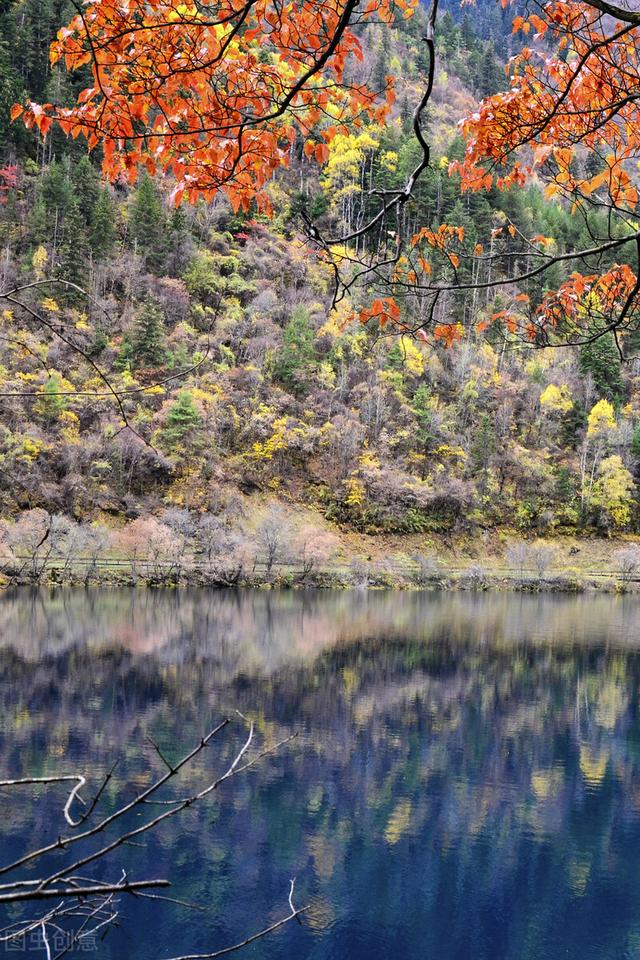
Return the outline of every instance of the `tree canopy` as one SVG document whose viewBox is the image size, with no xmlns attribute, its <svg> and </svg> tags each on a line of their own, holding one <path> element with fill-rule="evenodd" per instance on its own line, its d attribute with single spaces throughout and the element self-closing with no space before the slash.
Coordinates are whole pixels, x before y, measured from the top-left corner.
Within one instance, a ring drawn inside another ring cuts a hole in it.
<svg viewBox="0 0 640 960">
<path fill-rule="evenodd" d="M 548 196 L 568 205 L 584 222 L 584 245 L 559 253 L 554 236 L 524 233 L 510 220 L 480 238 L 458 221 L 412 229 L 411 200 L 431 160 L 426 115 L 437 65 L 434 39 L 438 29 L 439 0 L 432 0 L 426 24 L 423 93 L 413 110 L 416 162 L 404 171 L 403 183 L 396 176 L 371 187 L 366 215 L 334 237 L 330 226 L 302 211 L 311 245 L 335 272 L 336 303 L 358 288 L 362 290 L 360 321 L 389 324 L 452 344 L 464 335 L 464 325 L 450 306 L 472 289 L 506 287 L 507 305 L 480 320 L 482 330 L 497 324 L 504 333 L 544 345 L 555 339 L 579 344 L 612 333 L 620 356 L 625 356 L 625 333 L 637 323 L 639 232 L 633 217 L 639 198 L 633 177 L 640 150 L 637 98 L 640 13 L 627 4 L 555 1 L 533 4 L 535 12 L 512 19 L 519 46 L 507 65 L 508 88 L 488 95 L 462 124 L 464 150 L 448 167 L 463 192 L 520 189 L 533 180 L 545 182 Z M 383 127 L 393 102 L 393 78 L 376 67 L 370 79 L 363 65 L 362 33 L 369 25 L 406 22 L 418 9 L 412 0 L 307 0 L 298 4 L 255 0 L 182 4 L 172 0 L 134 1 L 124 5 L 98 0 L 83 7 L 57 35 L 50 58 L 75 73 L 89 70 L 90 80 L 71 105 L 29 102 L 13 106 L 12 115 L 46 135 L 54 125 L 100 149 L 105 175 L 134 181 L 140 168 L 168 173 L 174 180 L 173 200 L 211 198 L 223 190 L 236 210 L 271 210 L 267 184 L 297 150 L 321 166 L 336 167 L 331 143 L 358 138 L 375 123 Z M 558 283 L 536 282 L 550 272 Z"/>
</svg>

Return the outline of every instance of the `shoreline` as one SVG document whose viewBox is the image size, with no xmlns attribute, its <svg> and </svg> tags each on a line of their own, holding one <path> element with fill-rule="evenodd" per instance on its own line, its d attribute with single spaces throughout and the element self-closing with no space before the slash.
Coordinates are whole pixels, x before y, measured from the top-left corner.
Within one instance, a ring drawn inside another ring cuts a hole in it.
<svg viewBox="0 0 640 960">
<path fill-rule="evenodd" d="M 273 572 L 241 571 L 230 577 L 218 570 L 148 571 L 125 572 L 122 568 L 117 571 L 95 568 L 90 573 L 78 566 L 70 566 L 63 570 L 53 567 L 37 573 L 0 573 L 0 591 L 20 587 L 52 588 L 61 587 L 106 589 L 113 588 L 185 590 L 191 588 L 285 590 L 390 590 L 400 592 L 493 592 L 577 594 L 583 593 L 640 594 L 640 577 L 625 579 L 613 571 L 595 575 L 582 574 L 574 570 L 566 571 L 559 570 L 545 576 L 539 576 L 532 572 L 518 574 L 480 569 L 471 565 L 466 568 L 442 568 L 429 577 L 407 571 L 404 575 L 373 566 L 357 575 L 347 569 L 338 571 L 325 569 L 303 573 L 292 568 Z"/>
<path fill-rule="evenodd" d="M 0 589 L 18 586 L 45 586 L 158 588 L 177 589 L 204 587 L 214 589 L 251 588 L 257 589 L 414 590 L 582 594 L 586 593 L 629 594 L 640 592 L 640 544 L 637 537 L 614 538 L 560 536 L 525 540 L 511 530 L 497 529 L 484 536 L 375 536 L 343 531 L 339 550 L 330 558 L 299 555 L 285 548 L 272 559 L 263 553 L 207 556 L 197 552 L 132 554 L 103 551 L 61 555 L 55 552 L 27 551 L 7 557 L 0 566 Z"/>
</svg>

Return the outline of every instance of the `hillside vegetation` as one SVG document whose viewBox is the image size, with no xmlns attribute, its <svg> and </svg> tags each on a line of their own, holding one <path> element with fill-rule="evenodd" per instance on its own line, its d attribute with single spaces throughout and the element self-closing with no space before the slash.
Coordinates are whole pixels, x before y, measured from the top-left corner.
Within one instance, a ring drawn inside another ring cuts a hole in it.
<svg viewBox="0 0 640 960">
<path fill-rule="evenodd" d="M 169 202 L 170 185 L 144 176 L 134 188 L 105 186 L 80 145 L 53 135 L 43 142 L 6 122 L 4 106 L 26 89 L 37 98 L 68 79 L 44 67 L 43 52 L 61 12 L 26 0 L 3 16 L 0 73 L 4 157 L 0 175 L 0 281 L 3 291 L 56 276 L 88 291 L 48 283 L 4 303 L 0 326 L 0 496 L 5 569 L 39 577 L 42 561 L 55 556 L 65 570 L 80 556 L 147 557 L 163 564 L 186 553 L 205 559 L 230 580 L 259 556 L 268 571 L 292 553 L 303 569 L 376 552 L 374 537 L 410 537 L 411 553 L 489 540 L 505 530 L 525 539 L 633 534 L 638 528 L 637 483 L 640 472 L 640 404 L 637 362 L 621 367 L 613 340 L 606 336 L 579 350 L 506 349 L 496 329 L 488 335 L 470 334 L 454 348 L 393 336 L 358 323 L 347 300 L 332 311 L 330 272 L 297 237 L 303 209 L 349 229 L 365 218 L 370 187 L 404 179 L 416 158 L 409 118 L 421 81 L 420 21 L 370 39 L 370 61 L 382 84 L 387 73 L 401 76 L 393 121 L 386 129 L 365 125 L 356 138 L 334 138 L 323 173 L 299 151 L 271 189 L 274 218 L 235 214 L 225 201 L 174 209 Z M 560 251 L 583 243 L 584 223 L 533 185 L 528 190 L 461 196 L 448 162 L 462 152 L 453 121 L 479 96 L 494 92 L 504 80 L 493 42 L 481 38 L 476 13 L 457 24 L 445 13 L 439 32 L 440 69 L 430 123 L 436 155 L 416 195 L 415 224 L 456 223 L 471 240 L 513 223 L 521 233 L 554 236 Z M 476 290 L 463 309 L 477 320 L 500 309 L 500 299 Z M 110 388 L 124 394 L 119 407 Z"/>
</svg>

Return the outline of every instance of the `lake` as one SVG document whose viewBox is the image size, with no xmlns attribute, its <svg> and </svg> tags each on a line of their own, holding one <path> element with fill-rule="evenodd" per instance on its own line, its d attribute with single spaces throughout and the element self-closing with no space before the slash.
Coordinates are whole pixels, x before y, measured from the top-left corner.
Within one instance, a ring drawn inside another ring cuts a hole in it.
<svg viewBox="0 0 640 960">
<path fill-rule="evenodd" d="M 634 960 L 640 956 L 640 601 L 633 598 L 372 592 L 178 591 L 22 591 L 5 592 L 0 599 L 0 778 L 83 772 L 96 782 L 116 758 L 120 763 L 103 799 L 103 810 L 147 784 L 162 764 L 145 738 L 150 735 L 172 760 L 185 752 L 223 716 L 235 716 L 229 728 L 197 760 L 186 785 L 223 770 L 247 733 L 236 709 L 256 721 L 258 748 L 296 732 L 296 739 L 222 787 L 212 798 L 157 830 L 140 848 L 121 848 L 94 874 L 117 879 L 122 869 L 139 878 L 170 876 L 171 895 L 205 907 L 198 912 L 173 903 L 125 899 L 120 924 L 96 947 L 96 958 L 149 960 L 222 948 L 286 914 L 289 879 L 296 876 L 296 902 L 310 904 L 309 915 L 238 955 L 270 960 L 455 960 Z M 14 859 L 30 842 L 56 838 L 61 829 L 65 789 L 28 787 L 0 793 L 2 861 Z"/>
</svg>

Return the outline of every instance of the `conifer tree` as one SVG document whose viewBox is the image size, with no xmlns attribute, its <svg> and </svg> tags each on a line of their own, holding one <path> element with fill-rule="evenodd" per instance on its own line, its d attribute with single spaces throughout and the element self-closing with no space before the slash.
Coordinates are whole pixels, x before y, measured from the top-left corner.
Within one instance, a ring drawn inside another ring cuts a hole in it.
<svg viewBox="0 0 640 960">
<path fill-rule="evenodd" d="M 96 259 L 105 259 L 113 249 L 116 234 L 115 227 L 115 219 L 116 211 L 107 186 L 99 192 L 94 208 L 90 236 L 90 245 Z"/>
<path fill-rule="evenodd" d="M 595 386 L 600 397 L 605 398 L 615 403 L 621 400 L 623 392 L 623 387 L 620 369 L 620 360 L 612 333 L 606 333 L 589 343 L 584 344 L 580 349 L 580 369 L 583 374 L 591 374 Z"/>
<path fill-rule="evenodd" d="M 161 432 L 163 440 L 167 447 L 174 448 L 179 444 L 200 425 L 202 418 L 190 391 L 182 390 L 168 412 L 165 425 Z"/>
<path fill-rule="evenodd" d="M 89 271 L 90 249 L 85 225 L 77 203 L 73 199 L 66 211 L 62 231 L 62 241 L 58 250 L 55 269 L 56 276 L 82 287 L 87 285 Z M 82 305 L 84 298 L 80 292 L 67 288 L 64 293 L 63 298 L 67 303 Z"/>
<path fill-rule="evenodd" d="M 73 165 L 71 178 L 76 202 L 86 225 L 92 225 L 97 202 L 101 192 L 99 175 L 89 158 L 85 155 L 78 162 Z"/>
<path fill-rule="evenodd" d="M 630 447 L 631 453 L 635 459 L 636 463 L 635 471 L 636 476 L 640 476 L 640 420 L 635 424 Z"/>
<path fill-rule="evenodd" d="M 39 182 L 38 187 L 38 196 L 41 197 L 48 211 L 59 210 L 63 215 L 74 199 L 73 188 L 68 176 L 68 170 L 65 164 L 55 159 L 48 167 Z"/>
<path fill-rule="evenodd" d="M 0 32 L 0 157 L 9 152 L 7 149 L 10 145 L 24 153 L 29 139 L 28 132 L 19 130 L 10 120 L 10 108 L 16 101 L 24 98 L 25 92 L 19 73 L 15 70 L 11 62 L 9 44 L 2 36 L 2 32 Z M 2 11 L 0 17 L 4 17 L 6 12 Z"/>
<path fill-rule="evenodd" d="M 433 413 L 431 405 L 431 393 L 427 384 L 422 383 L 416 390 L 413 396 L 413 412 L 417 422 L 416 441 L 422 458 L 421 478 L 425 478 L 427 470 L 427 454 L 433 438 L 432 426 L 433 420 Z"/>
<path fill-rule="evenodd" d="M 480 73 L 478 79 L 478 92 L 483 97 L 492 95 L 505 88 L 505 77 L 504 72 L 501 68 L 497 56 L 495 46 L 492 42 L 486 44 L 480 60 Z"/>
<path fill-rule="evenodd" d="M 135 321 L 133 333 L 124 351 L 123 359 L 131 360 L 134 367 L 149 366 L 159 366 L 167 361 L 167 351 L 165 334 L 164 317 L 162 309 L 148 296 L 142 308 Z"/>
<path fill-rule="evenodd" d="M 497 445 L 495 428 L 488 414 L 484 414 L 481 419 L 470 451 L 470 460 L 473 471 L 479 473 L 487 470 L 492 457 L 496 450 Z"/>
<path fill-rule="evenodd" d="M 130 221 L 131 235 L 144 259 L 148 269 L 156 273 L 160 273 L 164 266 L 166 251 L 166 218 L 159 195 L 149 175 L 145 174 L 134 194 L 131 206 Z"/>
<path fill-rule="evenodd" d="M 67 407 L 67 400 L 61 393 L 63 384 L 60 376 L 55 373 L 48 377 L 38 398 L 35 405 L 35 411 L 46 423 L 52 423 L 58 419 L 60 415 Z"/>
<path fill-rule="evenodd" d="M 290 318 L 285 327 L 283 335 L 283 343 L 276 360 L 274 372 L 276 377 L 289 388 L 295 391 L 301 388 L 300 376 L 304 368 L 310 366 L 316 358 L 315 337 L 308 310 L 302 305 L 298 305 L 294 309 Z"/>
</svg>

